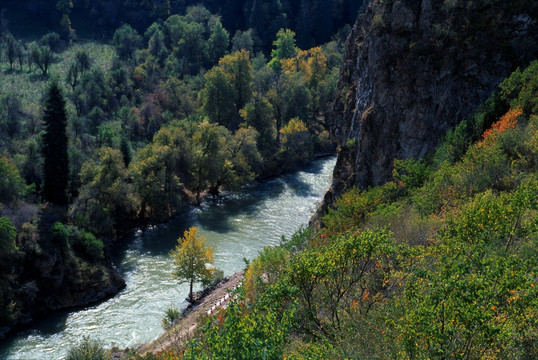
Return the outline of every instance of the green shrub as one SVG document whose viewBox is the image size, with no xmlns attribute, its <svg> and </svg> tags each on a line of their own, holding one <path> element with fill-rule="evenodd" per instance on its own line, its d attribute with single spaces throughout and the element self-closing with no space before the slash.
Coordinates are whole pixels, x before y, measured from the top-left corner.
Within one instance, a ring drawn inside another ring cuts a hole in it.
<svg viewBox="0 0 538 360">
<path fill-rule="evenodd" d="M 6 217 L 0 217 L 0 258 L 4 256 L 12 253 L 17 250 L 15 241 L 16 237 L 16 230 L 9 219 Z"/>
<path fill-rule="evenodd" d="M 53 242 L 58 245 L 63 249 L 69 249 L 70 247 L 69 236 L 70 238 L 70 232 L 68 228 L 63 224 L 61 222 L 57 222 L 52 225 L 50 232 Z"/>
<path fill-rule="evenodd" d="M 350 190 L 337 199 L 334 205 L 322 219 L 324 227 L 322 230 L 327 235 L 344 232 L 357 226 L 363 222 L 366 216 L 377 210 L 378 207 L 396 199 L 400 192 L 396 182 L 389 182 L 383 185 L 371 188 L 363 191 L 358 188 L 354 188 Z"/>
<path fill-rule="evenodd" d="M 245 274 L 245 289 L 247 294 L 252 295 L 263 292 L 267 287 L 275 283 L 280 276 L 286 271 L 289 262 L 290 252 L 280 246 L 278 247 L 266 247 L 261 251 L 259 253 L 258 257 L 251 262 Z"/>
<path fill-rule="evenodd" d="M 106 360 L 107 356 L 106 352 L 102 345 L 96 340 L 91 339 L 88 337 L 84 336 L 82 342 L 76 346 L 70 349 L 67 355 L 66 360 Z"/>
<path fill-rule="evenodd" d="M 79 240 L 84 252 L 89 258 L 94 260 L 99 259 L 104 259 L 104 246 L 103 242 L 95 237 L 92 233 L 85 231 L 81 231 L 80 234 Z"/>
<path fill-rule="evenodd" d="M 399 181 L 407 188 L 413 188 L 421 186 L 428 177 L 430 173 L 430 170 L 423 160 L 416 160 L 411 158 L 409 159 L 401 160 L 395 159 L 394 164 L 393 177 L 395 181 Z"/>
<path fill-rule="evenodd" d="M 502 99 L 509 103 L 511 108 L 514 109 L 520 105 L 526 115 L 538 113 L 538 98 L 536 95 L 538 91 L 538 61 L 534 61 L 522 72 L 519 68 L 508 78 L 503 81 L 500 85 Z"/>
<path fill-rule="evenodd" d="M 453 130 L 449 130 L 445 136 L 442 142 L 437 148 L 434 153 L 432 163 L 433 169 L 437 169 L 445 160 L 452 164 L 460 160 L 465 154 L 473 142 L 478 140 L 485 129 L 489 128 L 491 124 L 498 120 L 508 109 L 507 103 L 503 100 L 499 94 L 493 94 L 485 103 L 481 105 L 475 113 L 468 119 L 458 124 Z"/>
<path fill-rule="evenodd" d="M 21 200 L 24 195 L 26 191 L 26 187 L 24 181 L 20 175 L 18 170 L 16 166 L 11 163 L 5 157 L 0 159 L 0 203 L 5 203 L 7 204 L 16 203 Z"/>
<path fill-rule="evenodd" d="M 514 358 L 514 344 L 526 341 L 522 333 L 536 328 L 536 302 L 537 297 L 534 274 L 538 265 L 536 257 L 517 256 L 519 249 L 525 244 L 536 240 L 536 218 L 529 217 L 538 207 L 537 197 L 538 181 L 526 183 L 513 192 L 496 195 L 489 191 L 478 195 L 448 218 L 436 244 L 430 247 L 408 276 L 400 305 L 405 314 L 397 323 L 407 354 L 411 358 L 467 358 L 471 359 L 486 358 Z"/>
<path fill-rule="evenodd" d="M 182 359 L 235 359 L 239 360 L 262 359 L 282 359 L 284 344 L 288 343 L 294 316 L 294 309 L 283 307 L 281 302 L 273 301 L 269 308 L 256 303 L 248 307 L 244 307 L 232 301 L 226 310 L 226 316 L 220 321 L 214 322 L 210 319 L 203 329 L 203 341 L 192 341 L 186 346 Z"/>
<path fill-rule="evenodd" d="M 176 320 L 180 318 L 181 314 L 179 310 L 176 308 L 170 307 L 165 311 L 165 315 L 162 320 L 161 324 L 162 326 L 165 330 L 169 330 L 173 325 Z"/>
<path fill-rule="evenodd" d="M 490 146 L 473 145 L 459 162 L 454 165 L 447 161 L 443 162 L 420 189 L 413 191 L 412 200 L 421 215 L 426 215 L 449 209 L 465 198 L 474 194 L 482 192 L 489 188 L 503 189 L 507 186 L 506 181 L 510 173 L 510 162 L 507 155 L 502 150 L 497 142 Z"/>
<path fill-rule="evenodd" d="M 289 251 L 294 253 L 303 250 L 308 246 L 311 239 L 314 233 L 314 230 L 311 226 L 306 228 L 302 228 L 298 230 L 292 235 L 290 239 L 286 239 L 283 235 L 281 241 L 280 246 Z"/>
</svg>

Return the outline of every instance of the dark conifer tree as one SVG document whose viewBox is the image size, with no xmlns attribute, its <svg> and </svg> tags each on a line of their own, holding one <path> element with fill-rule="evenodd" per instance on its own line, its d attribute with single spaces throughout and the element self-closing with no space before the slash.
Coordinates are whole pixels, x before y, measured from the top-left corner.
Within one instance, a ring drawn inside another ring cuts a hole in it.
<svg viewBox="0 0 538 360">
<path fill-rule="evenodd" d="M 45 100 L 45 106 L 43 119 L 45 128 L 42 144 L 42 150 L 44 161 L 44 184 L 42 194 L 44 200 L 59 205 L 67 205 L 67 197 L 66 192 L 68 181 L 69 166 L 68 165 L 68 141 L 66 132 L 67 118 L 65 108 L 65 101 L 63 97 L 57 81 L 53 80 L 48 88 Z"/>
<path fill-rule="evenodd" d="M 121 139 L 120 146 L 120 150 L 122 154 L 124 164 L 126 168 L 128 167 L 132 159 L 132 152 L 130 144 L 128 139 L 124 136 Z"/>
</svg>

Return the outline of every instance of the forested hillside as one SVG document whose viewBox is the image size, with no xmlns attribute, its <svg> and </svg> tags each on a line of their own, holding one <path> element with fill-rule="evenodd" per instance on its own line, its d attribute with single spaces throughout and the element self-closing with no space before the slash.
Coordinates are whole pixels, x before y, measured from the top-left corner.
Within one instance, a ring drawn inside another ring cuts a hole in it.
<svg viewBox="0 0 538 360">
<path fill-rule="evenodd" d="M 182 14 L 192 5 L 202 5 L 214 14 L 219 14 L 222 18 L 223 24 L 232 37 L 241 37 L 245 31 L 250 32 L 255 39 L 256 51 L 260 49 L 269 51 L 277 32 L 282 28 L 289 28 L 298 34 L 298 45 L 302 48 L 308 48 L 328 42 L 335 33 L 347 24 L 352 24 L 355 20 L 359 9 L 363 6 L 364 0 L 303 0 L 299 1 L 281 0 L 143 0 L 139 1 L 127 0 L 96 0 L 92 1 L 74 0 L 65 0 L 49 1 L 45 0 L 15 1 L 1 1 L 0 6 L 6 6 L 6 18 L 13 18 L 13 22 L 23 21 L 28 24 L 32 21 L 34 29 L 28 29 L 20 24 L 13 23 L 16 33 L 22 35 L 28 32 L 32 33 L 43 29 L 55 29 L 67 37 L 74 37 L 79 33 L 82 37 L 110 35 L 117 28 L 125 23 L 132 25 L 139 32 L 144 32 L 147 27 L 156 21 L 161 23 L 173 14 Z"/>
<path fill-rule="evenodd" d="M 114 242 L 139 227 L 164 221 L 177 214 L 187 205 L 198 204 L 207 196 L 217 196 L 223 191 L 240 191 L 241 187 L 259 178 L 274 176 L 306 163 L 316 155 L 331 154 L 335 148 L 329 139 L 326 121 L 334 97 L 344 45 L 338 36 L 316 48 L 302 48 L 297 45 L 298 35 L 290 29 L 280 28 L 271 35 L 270 51 L 263 52 L 255 30 L 249 29 L 233 34 L 224 27 L 227 17 L 212 13 L 203 6 L 178 6 L 179 13 L 148 13 L 148 6 L 156 11 L 153 3 L 118 2 L 121 16 L 109 21 L 105 15 L 114 8 L 116 2 L 84 2 L 58 1 L 54 7 L 43 1 L 29 1 L 23 5 L 3 2 L 1 34 L 0 133 L 0 215 L 5 236 L 0 248 L 3 259 L 0 275 L 2 283 L 0 328 L 5 329 L 51 310 L 92 302 L 114 293 L 124 284 L 110 264 L 109 252 Z M 87 26 L 94 20 L 76 20 L 77 10 L 107 20 L 106 27 L 119 26 L 99 41 L 88 40 L 76 35 L 76 25 Z M 21 16 L 40 17 L 34 33 L 20 28 Z M 127 9 L 141 10 L 146 19 L 159 19 L 147 25 Z"/>
<path fill-rule="evenodd" d="M 267 248 L 247 266 L 244 285 L 237 292 L 238 298 L 228 308 L 201 320 L 203 325 L 192 340 L 155 355 L 145 355 L 144 359 L 481 359 L 535 359 L 538 355 L 538 295 L 536 282 L 538 267 L 538 62 L 534 61 L 526 70 L 518 70 L 502 83 L 496 94 L 482 105 L 479 110 L 447 134 L 441 145 L 423 160 L 394 160 L 393 181 L 364 190 L 355 188 L 343 194 L 323 218 L 321 229 L 307 228 L 284 240 L 279 247 Z M 507 111 L 499 117 L 495 104 L 502 105 Z M 482 132 L 487 120 L 494 117 L 493 124 Z"/>
</svg>

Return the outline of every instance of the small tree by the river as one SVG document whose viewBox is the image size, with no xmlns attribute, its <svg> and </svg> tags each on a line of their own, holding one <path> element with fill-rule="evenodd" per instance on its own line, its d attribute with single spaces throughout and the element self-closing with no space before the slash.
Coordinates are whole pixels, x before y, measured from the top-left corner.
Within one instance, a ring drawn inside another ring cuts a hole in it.
<svg viewBox="0 0 538 360">
<path fill-rule="evenodd" d="M 193 284 L 196 282 L 206 282 L 210 280 L 215 270 L 213 267 L 214 262 L 213 249 L 205 244 L 206 238 L 202 236 L 198 236 L 198 228 L 192 227 L 185 231 L 183 237 L 178 238 L 178 245 L 170 252 L 170 256 L 175 260 L 175 267 L 173 273 L 173 277 L 178 280 L 180 284 L 189 283 L 190 287 L 188 298 L 189 302 L 193 303 Z"/>
</svg>

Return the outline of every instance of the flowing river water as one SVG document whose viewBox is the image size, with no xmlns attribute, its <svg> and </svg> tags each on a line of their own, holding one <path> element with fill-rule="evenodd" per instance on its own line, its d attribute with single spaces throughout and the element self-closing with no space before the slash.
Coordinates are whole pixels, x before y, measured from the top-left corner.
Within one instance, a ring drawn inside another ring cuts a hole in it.
<svg viewBox="0 0 538 360">
<path fill-rule="evenodd" d="M 85 336 L 100 340 L 104 346 L 132 347 L 152 341 L 162 333 L 161 321 L 167 308 L 180 306 L 189 291 L 187 285 L 180 285 L 170 277 L 173 263 L 168 254 L 184 231 L 191 226 L 198 226 L 201 234 L 207 238 L 207 244 L 214 248 L 215 266 L 223 271 L 226 277 L 245 267 L 244 258 L 252 260 L 263 247 L 279 245 L 282 235 L 289 237 L 302 226 L 306 225 L 330 184 L 335 157 L 316 160 L 302 170 L 248 187 L 242 194 L 226 197 L 216 202 L 209 201 L 200 208 L 194 208 L 168 223 L 134 235 L 118 253 L 115 257 L 115 264 L 127 283 L 127 287 L 113 298 L 98 304 L 76 310 L 56 313 L 35 324 L 29 329 L 3 340 L 0 346 L 0 359 L 63 359 L 70 347 L 75 345 Z"/>
</svg>

